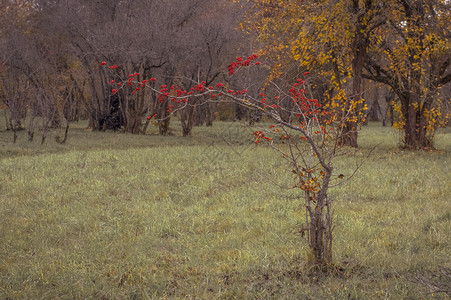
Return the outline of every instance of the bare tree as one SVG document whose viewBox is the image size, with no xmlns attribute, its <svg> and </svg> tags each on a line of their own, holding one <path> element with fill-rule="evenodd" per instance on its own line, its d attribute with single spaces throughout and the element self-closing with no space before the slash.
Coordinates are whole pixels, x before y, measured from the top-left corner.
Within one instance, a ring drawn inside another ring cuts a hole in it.
<svg viewBox="0 0 451 300">
<path fill-rule="evenodd" d="M 1 93 L 0 98 L 6 106 L 9 111 L 9 119 L 5 121 L 7 122 L 7 127 L 13 131 L 13 142 L 16 143 L 18 136 L 17 131 L 23 129 L 24 129 L 24 122 L 27 115 L 28 105 L 28 95 L 29 83 L 23 76 L 15 77 L 17 78 L 12 77 L 12 72 L 7 72 L 9 78 L 5 78 L 5 76 L 0 75 L 1 81 L 0 85 L 1 87 Z M 5 113 L 5 117 L 7 116 Z"/>
<path fill-rule="evenodd" d="M 7 68 L 3 77 L 4 85 L 10 87 L 7 95 L 9 106 L 15 111 L 24 106 L 22 102 L 26 101 L 28 106 L 32 110 L 29 126 L 29 139 L 33 140 L 36 117 L 40 117 L 41 123 L 42 136 L 41 143 L 45 141 L 50 126 L 57 126 L 61 125 L 60 113 L 62 106 L 65 87 L 64 75 L 71 66 L 67 63 L 68 57 L 65 46 L 66 42 L 65 37 L 54 25 L 51 15 L 45 14 L 40 3 L 29 1 L 13 1 L 4 7 L 5 18 L 1 19 L 3 26 L 2 49 L 6 54 L 3 60 Z M 12 96 L 14 86 L 20 84 L 16 89 L 16 96 Z M 16 119 L 17 113 L 13 112 Z"/>
</svg>

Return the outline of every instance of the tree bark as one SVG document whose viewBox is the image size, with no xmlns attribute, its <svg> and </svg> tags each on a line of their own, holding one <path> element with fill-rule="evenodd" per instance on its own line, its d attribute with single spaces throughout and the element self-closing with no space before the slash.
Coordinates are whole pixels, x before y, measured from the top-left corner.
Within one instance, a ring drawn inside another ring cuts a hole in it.
<svg viewBox="0 0 451 300">
<path fill-rule="evenodd" d="M 401 106 L 404 122 L 404 136 L 403 147 L 410 150 L 427 149 L 433 148 L 433 138 L 428 136 L 426 115 L 420 111 L 426 109 L 425 105 L 428 103 L 424 103 L 421 109 L 421 103 L 417 100 L 411 100 L 411 98 L 416 96 L 409 94 L 408 98 L 401 99 Z"/>
<path fill-rule="evenodd" d="M 366 1 L 365 6 L 361 8 L 358 0 L 353 0 L 351 6 L 351 12 L 353 15 L 355 20 L 354 25 L 355 25 L 354 38 L 352 48 L 353 53 L 352 68 L 353 73 L 351 95 L 350 100 L 347 100 L 345 106 L 345 113 L 349 113 L 342 127 L 343 135 L 341 139 L 341 144 L 352 147 L 357 148 L 359 143 L 357 142 L 358 136 L 357 127 L 361 118 L 359 117 L 358 112 L 361 108 L 360 102 L 362 94 L 363 70 L 368 45 L 368 41 L 365 36 L 366 28 L 364 17 L 371 7 L 373 1 Z"/>
<path fill-rule="evenodd" d="M 309 223 L 309 241 L 310 247 L 313 253 L 315 264 L 319 266 L 325 266 L 331 262 L 332 262 L 332 220 L 330 212 L 331 210 L 331 204 L 327 197 L 327 192 L 322 189 L 316 199 L 316 204 L 314 207 L 309 207 L 310 222 Z"/>
</svg>

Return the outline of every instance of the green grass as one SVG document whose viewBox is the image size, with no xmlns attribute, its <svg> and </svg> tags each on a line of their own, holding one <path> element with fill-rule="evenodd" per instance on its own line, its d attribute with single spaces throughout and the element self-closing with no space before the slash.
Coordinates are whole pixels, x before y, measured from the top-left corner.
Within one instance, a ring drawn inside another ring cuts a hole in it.
<svg viewBox="0 0 451 300">
<path fill-rule="evenodd" d="M 293 183 L 292 175 L 276 153 L 269 149 L 251 144 L 250 131 L 239 124 L 217 122 L 212 128 L 196 127 L 192 137 L 184 138 L 176 131 L 176 136 L 161 137 L 152 132 L 145 136 L 91 132 L 82 124 L 73 126 L 66 145 L 57 144 L 51 135 L 45 145 L 39 145 L 39 136 L 33 144 L 26 141 L 25 133 L 21 131 L 18 143 L 12 145 L 12 133 L 0 131 L 0 299 L 304 299 L 407 299 L 450 298 L 444 293 L 434 293 L 426 284 L 436 284 L 450 291 L 449 277 L 440 277 L 441 272 L 450 270 L 451 194 L 450 172 L 451 142 L 449 127 L 437 134 L 437 152 L 410 152 L 397 149 L 397 136 L 392 129 L 373 124 L 363 128 L 359 138 L 361 149 L 336 161 L 336 171 L 347 175 L 372 147 L 378 146 L 353 179 L 329 192 L 334 201 L 335 242 L 334 262 L 338 271 L 333 274 L 318 274 L 309 269 L 307 241 L 297 233 L 305 218 L 299 191 L 289 188 Z"/>
</svg>

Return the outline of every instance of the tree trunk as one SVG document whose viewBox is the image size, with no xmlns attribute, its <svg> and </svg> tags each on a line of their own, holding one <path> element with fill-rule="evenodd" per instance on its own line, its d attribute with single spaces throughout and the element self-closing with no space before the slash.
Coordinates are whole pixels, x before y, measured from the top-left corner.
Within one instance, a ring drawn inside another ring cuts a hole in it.
<svg viewBox="0 0 451 300">
<path fill-rule="evenodd" d="M 67 140 L 69 128 L 70 126 L 70 124 L 67 118 L 66 121 L 66 127 L 64 132 L 64 136 L 61 140 L 61 137 L 59 135 L 55 138 L 56 142 L 60 144 L 64 144 Z"/>
<path fill-rule="evenodd" d="M 209 102 L 207 103 L 206 112 L 206 126 L 211 126 L 213 125 L 214 115 L 214 103 Z"/>
<path fill-rule="evenodd" d="M 309 244 L 313 254 L 314 258 L 314 263 L 319 266 L 325 266 L 332 262 L 332 219 L 330 213 L 330 200 L 329 202 L 326 196 L 323 200 L 318 198 L 317 204 L 314 208 L 315 211 L 311 213 L 309 228 L 310 228 L 309 233 Z"/>
<path fill-rule="evenodd" d="M 429 130 L 428 132 L 427 123 L 428 125 L 427 114 L 424 112 L 429 110 L 432 103 L 432 98 L 427 98 L 427 96 L 421 93 L 421 88 L 418 82 L 419 82 L 420 74 L 414 73 L 411 86 L 411 89 L 403 91 L 403 93 L 397 93 L 401 101 L 401 108 L 404 124 L 403 131 L 404 129 L 404 134 L 403 147 L 410 150 L 427 149 L 433 148 L 433 137 L 435 129 Z M 425 98 L 422 99 L 422 94 Z"/>
<path fill-rule="evenodd" d="M 344 145 L 356 148 L 358 147 L 357 138 L 358 138 L 357 127 L 357 122 L 349 121 L 347 121 L 343 124 L 341 137 L 340 140 L 339 145 Z"/>
<path fill-rule="evenodd" d="M 16 143 L 18 138 L 17 130 L 15 126 L 13 126 L 13 143 Z"/>
<path fill-rule="evenodd" d="M 31 117 L 30 117 L 28 129 L 28 141 L 31 142 L 32 142 L 34 138 L 35 122 L 36 114 L 33 112 Z"/>
<path fill-rule="evenodd" d="M 387 105 L 386 108 L 385 115 L 383 119 L 383 126 L 385 127 L 387 124 L 387 122 L 390 122 L 390 126 L 392 126 L 393 128 L 394 122 L 394 117 L 393 119 L 394 110 L 392 102 L 393 102 L 395 95 L 395 94 L 392 89 L 389 89 L 385 97 L 386 105 Z"/>
<path fill-rule="evenodd" d="M 306 201 L 306 213 L 309 218 L 307 219 L 309 246 L 312 251 L 315 265 L 323 268 L 332 262 L 332 237 L 333 239 L 332 231 L 333 227 L 331 213 L 331 202 L 328 198 L 327 194 L 329 182 L 332 174 L 332 167 L 325 171 L 323 185 L 320 191 L 316 194 L 309 191 L 305 191 Z"/>
<path fill-rule="evenodd" d="M 343 132 L 343 136 L 341 140 L 341 144 L 356 148 L 358 147 L 357 138 L 358 138 L 357 127 L 359 121 L 361 121 L 361 117 L 357 114 L 360 110 L 361 106 L 360 102 L 362 93 L 363 69 L 368 45 L 368 41 L 365 36 L 365 33 L 367 25 L 365 21 L 365 13 L 372 5 L 372 1 L 366 1 L 364 8 L 360 8 L 358 0 L 353 0 L 350 9 L 355 18 L 355 24 L 354 38 L 352 48 L 353 54 L 352 67 L 353 75 L 351 95 L 351 101 L 347 100 L 345 107 L 345 113 L 347 113 L 346 120 L 342 128 Z"/>
<path fill-rule="evenodd" d="M 182 133 L 183 136 L 187 136 L 191 135 L 192 130 L 194 122 L 193 117 L 193 112 L 185 112 L 181 114 Z M 194 112 L 194 110 L 192 107 L 191 110 L 192 108 Z"/>
<path fill-rule="evenodd" d="M 4 110 L 5 112 L 4 116 L 5 120 L 6 129 L 7 131 L 12 129 L 11 126 L 10 120 L 8 118 L 8 110 Z"/>
<path fill-rule="evenodd" d="M 187 136 L 191 135 L 192 129 L 195 123 L 195 119 L 197 110 L 199 109 L 197 107 L 194 102 L 192 105 L 187 106 L 184 110 L 180 111 L 181 122 L 182 128 L 182 134 L 183 136 Z"/>
<path fill-rule="evenodd" d="M 420 112 L 420 110 L 412 103 L 406 108 L 406 112 L 403 113 L 405 121 L 404 128 L 404 143 L 403 148 L 413 150 L 424 149 L 428 149 L 433 148 L 432 138 L 428 137 L 428 132 L 426 129 L 427 123 L 426 116 Z M 433 133 L 429 133 L 429 134 L 433 135 Z"/>
<path fill-rule="evenodd" d="M 146 134 L 147 129 L 151 121 L 151 118 L 148 118 L 145 123 L 141 128 L 140 130 L 140 134 Z"/>
<path fill-rule="evenodd" d="M 240 121 L 242 120 L 243 116 L 243 109 L 240 105 L 236 104 L 235 105 L 235 118 L 233 119 Z"/>
<path fill-rule="evenodd" d="M 373 96 L 374 98 L 373 103 L 371 107 L 367 116 L 367 121 L 380 121 L 381 114 L 382 116 L 381 109 L 379 103 L 379 88 L 376 88 Z"/>
</svg>

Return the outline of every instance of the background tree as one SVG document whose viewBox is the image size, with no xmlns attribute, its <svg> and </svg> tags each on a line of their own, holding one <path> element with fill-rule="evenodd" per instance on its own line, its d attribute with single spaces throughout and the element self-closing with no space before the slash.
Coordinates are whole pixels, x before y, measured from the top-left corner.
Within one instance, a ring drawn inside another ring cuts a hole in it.
<svg viewBox="0 0 451 300">
<path fill-rule="evenodd" d="M 273 69 L 275 76 L 279 76 L 287 61 L 294 59 L 299 61 L 302 68 L 314 70 L 330 81 L 329 88 L 323 101 L 336 108 L 338 114 L 343 113 L 348 115 L 341 127 L 344 132 L 342 144 L 357 147 L 357 134 L 355 129 L 363 116 L 353 113 L 354 106 L 362 106 L 363 78 L 371 79 L 389 86 L 400 99 L 401 121 L 399 125 L 404 131 L 404 147 L 414 149 L 432 146 L 435 129 L 439 124 L 443 124 L 440 99 L 437 95 L 439 88 L 450 81 L 449 64 L 449 30 L 446 25 L 449 21 L 449 1 L 353 1 L 349 0 L 337 1 L 277 1 L 263 0 L 255 2 L 254 27 L 260 34 L 259 39 L 264 45 L 264 53 L 269 55 L 274 62 Z"/>
<path fill-rule="evenodd" d="M 7 57 L 4 63 L 7 67 L 5 77 L 9 80 L 13 80 L 26 85 L 28 90 L 34 92 L 34 97 L 28 100 L 29 106 L 33 112 L 30 120 L 29 137 L 32 141 L 35 116 L 41 117 L 42 142 L 45 141 L 49 124 L 58 125 L 57 114 L 59 107 L 59 98 L 61 62 L 64 58 L 60 46 L 63 41 L 58 37 L 58 33 L 51 34 L 47 27 L 49 24 L 46 20 L 44 15 L 40 14 L 32 2 L 26 1 L 14 1 L 7 5 L 3 6 L 6 18 L 1 20 L 5 26 L 2 45 Z M 27 94 L 22 92 L 17 99 L 17 104 L 10 103 L 9 107 L 20 107 Z M 7 95 L 9 102 L 11 102 L 11 95 Z M 12 87 L 9 82 L 4 85 Z"/>
<path fill-rule="evenodd" d="M 183 33 L 183 42 L 181 51 L 187 51 L 191 54 L 178 60 L 179 69 L 181 79 L 180 84 L 184 89 L 189 90 L 195 83 L 204 81 L 207 86 L 225 78 L 227 65 L 233 58 L 233 54 L 236 49 L 242 47 L 243 34 L 238 29 L 238 21 L 243 13 L 238 10 L 238 6 L 226 1 L 207 1 L 202 9 L 196 13 L 196 17 L 186 24 Z M 183 135 L 190 135 L 193 126 L 205 124 L 208 126 L 212 125 L 216 103 L 208 101 L 201 101 L 203 105 L 198 105 L 191 103 L 184 108 L 180 113 Z"/>
<path fill-rule="evenodd" d="M 372 38 L 377 41 L 371 45 L 371 49 L 367 59 L 364 76 L 372 80 L 388 85 L 398 97 L 400 104 L 401 120 L 396 124 L 404 131 L 403 144 L 405 148 L 412 149 L 429 148 L 433 147 L 434 134 L 437 127 L 444 124 L 449 117 L 442 111 L 450 97 L 442 99 L 439 95 L 440 88 L 451 81 L 451 74 L 449 66 L 451 61 L 450 52 L 450 33 L 448 25 L 450 21 L 450 1 L 418 1 L 400 0 L 385 3 L 385 20 L 384 27 L 379 28 L 372 33 Z"/>
<path fill-rule="evenodd" d="M 24 123 L 27 115 L 28 105 L 28 88 L 29 82 L 23 76 L 15 77 L 12 76 L 12 72 L 8 72 L 8 78 L 4 75 L 6 71 L 2 74 L 0 74 L 0 98 L 5 105 L 9 112 L 9 116 L 5 114 L 7 128 L 13 131 L 14 136 L 12 141 L 15 143 L 18 137 L 17 131 L 25 128 Z"/>
<path fill-rule="evenodd" d="M 17 58 L 16 54 L 23 45 L 20 40 L 15 36 L 22 36 L 24 31 L 30 30 L 30 25 L 27 21 L 27 17 L 30 7 L 28 1 L 0 1 L 0 98 L 10 113 L 5 115 L 6 126 L 13 131 L 13 141 L 16 142 L 18 137 L 17 130 L 23 129 L 26 116 L 27 116 L 28 104 L 29 99 L 27 94 L 30 82 L 27 77 L 22 73 L 20 69 L 11 66 L 12 62 Z"/>
<path fill-rule="evenodd" d="M 259 40 L 264 44 L 264 53 L 268 53 L 275 63 L 273 68 L 274 76 L 279 76 L 287 61 L 294 60 L 299 61 L 302 70 L 308 70 L 322 76 L 329 81 L 327 91 L 321 97 L 323 102 L 337 108 L 337 118 L 343 120 L 342 129 L 345 134 L 342 135 L 342 144 L 357 147 L 357 125 L 362 119 L 362 115 L 355 115 L 356 106 L 362 106 L 363 101 L 362 72 L 369 41 L 367 37 L 368 33 L 380 24 L 380 10 L 374 1 L 273 1 L 264 1 L 256 1 L 255 27 L 260 34 Z M 342 114 L 348 115 L 343 119 Z"/>
<path fill-rule="evenodd" d="M 228 1 L 154 1 L 150 0 L 130 1 L 63 1 L 57 2 L 42 0 L 40 6 L 53 16 L 55 26 L 62 23 L 64 33 L 70 37 L 71 53 L 78 58 L 86 71 L 90 96 L 86 107 L 90 116 L 90 124 L 93 129 L 100 130 L 108 128 L 107 124 L 112 123 L 112 110 L 120 112 L 119 127 L 123 125 L 125 132 L 136 133 L 144 132 L 149 123 L 145 118 L 149 111 L 161 115 L 166 114 L 167 107 L 163 107 L 154 94 L 137 94 L 132 90 L 122 89 L 113 97 L 111 92 L 112 80 L 120 81 L 134 73 L 135 80 L 148 80 L 153 77 L 159 78 L 159 82 L 154 82 L 155 86 L 172 86 L 175 76 L 183 77 L 202 76 L 207 81 L 211 81 L 218 77 L 221 64 L 225 61 L 225 54 L 235 38 L 235 24 L 238 16 L 232 17 L 234 12 L 234 4 Z M 113 61 L 120 67 L 115 69 L 116 75 L 113 79 L 107 77 L 104 69 L 98 66 L 103 61 Z M 170 115 L 159 123 L 160 134 L 168 134 Z M 113 106 L 119 100 L 120 105 Z M 189 134 L 188 125 L 185 130 Z M 200 112 L 197 108 L 192 111 Z"/>
</svg>

